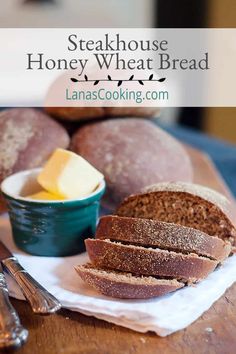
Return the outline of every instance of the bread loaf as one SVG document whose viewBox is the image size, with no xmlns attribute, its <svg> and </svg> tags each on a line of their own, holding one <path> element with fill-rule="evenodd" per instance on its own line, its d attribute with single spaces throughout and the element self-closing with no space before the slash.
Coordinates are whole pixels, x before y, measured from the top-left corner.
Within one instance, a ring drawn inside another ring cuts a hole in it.
<svg viewBox="0 0 236 354">
<path fill-rule="evenodd" d="M 190 283 L 197 282 L 204 278 L 216 268 L 217 262 L 204 257 L 197 256 L 196 254 L 184 254 L 171 251 L 163 250 L 156 248 L 145 248 L 140 246 L 126 245 L 108 240 L 88 239 L 85 242 L 87 251 L 91 261 L 96 267 L 111 269 L 127 272 L 138 275 L 172 278 Z"/>
<path fill-rule="evenodd" d="M 46 107 L 45 109 L 47 113 L 51 115 L 56 118 L 62 119 L 62 120 L 74 122 L 85 121 L 97 118 L 103 118 L 104 116 L 104 109 L 101 107 Z"/>
<path fill-rule="evenodd" d="M 0 191 L 0 214 L 5 212 L 7 210 L 7 206 L 4 198 L 1 193 Z"/>
<path fill-rule="evenodd" d="M 96 232 L 96 238 L 101 239 L 109 239 L 113 241 L 118 241 L 135 245 L 140 245 L 146 247 L 158 248 L 166 250 L 179 252 L 187 254 L 190 253 L 195 253 L 198 255 L 222 262 L 228 256 L 231 250 L 231 245 L 216 237 L 210 236 L 198 230 L 191 228 L 178 225 L 171 223 L 161 222 L 156 220 L 152 220 L 137 218 L 122 217 L 110 215 L 111 216 L 105 216 L 100 219 Z"/>
<path fill-rule="evenodd" d="M 194 184 L 182 183 L 160 183 L 147 188 L 141 193 L 136 195 L 132 195 L 124 200 L 116 212 L 120 216 L 135 217 L 139 218 L 154 219 L 161 221 L 173 223 L 197 229 L 209 235 L 218 237 L 235 244 L 236 230 L 233 221 L 232 207 L 226 197 L 217 192 L 206 187 Z"/>
<path fill-rule="evenodd" d="M 144 117 L 159 116 L 159 109 L 154 107 L 48 107 L 44 109 L 51 115 L 59 119 L 77 122 L 90 120 L 102 118 L 117 117 L 130 117 L 134 116 L 139 117 Z"/>
<path fill-rule="evenodd" d="M 104 108 L 106 117 L 154 117 L 152 116 L 158 117 L 160 113 L 160 109 L 156 107 L 106 107 Z"/>
<path fill-rule="evenodd" d="M 89 284 L 104 295 L 118 298 L 135 299 L 146 299 L 154 297 L 163 295 L 178 289 L 184 286 L 184 284 L 176 280 L 158 279 L 151 277 L 142 277 L 134 276 L 129 273 L 123 273 L 115 271 L 108 270 L 104 270 L 100 268 L 96 268 L 90 264 L 80 265 L 75 268 L 82 280 Z"/>
<path fill-rule="evenodd" d="M 104 174 L 107 184 L 107 192 L 105 196 L 106 204 L 112 208 L 120 202 L 125 197 L 132 193 L 139 192 L 143 187 L 156 182 L 177 180 L 188 181 L 192 181 L 192 169 L 189 157 L 181 144 L 172 137 L 149 121 L 141 119 L 116 119 L 90 124 L 79 129 L 72 139 L 71 149 L 85 158 L 100 171 Z"/>
<path fill-rule="evenodd" d="M 0 113 L 0 183 L 6 177 L 15 172 L 40 166 L 46 161 L 55 148 L 59 147 L 63 148 L 67 148 L 69 144 L 69 138 L 67 132 L 60 125 L 45 114 L 38 110 L 26 108 L 18 108 L 16 109 L 9 109 Z M 0 208 L 4 209 L 4 205 L 0 204 Z"/>
</svg>

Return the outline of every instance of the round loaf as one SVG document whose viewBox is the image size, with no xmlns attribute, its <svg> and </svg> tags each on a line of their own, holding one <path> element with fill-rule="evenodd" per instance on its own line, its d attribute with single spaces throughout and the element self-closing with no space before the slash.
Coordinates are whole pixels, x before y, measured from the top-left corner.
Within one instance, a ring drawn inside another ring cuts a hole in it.
<svg viewBox="0 0 236 354">
<path fill-rule="evenodd" d="M 150 117 L 159 115 L 159 109 L 154 107 L 94 107 L 48 107 L 44 109 L 51 115 L 57 118 L 64 120 L 80 122 L 80 121 L 91 120 L 99 118 L 112 117 L 134 117 L 132 116 L 141 117 Z"/>
<path fill-rule="evenodd" d="M 6 177 L 15 172 L 40 166 L 47 160 L 56 147 L 67 148 L 69 144 L 69 137 L 64 128 L 45 114 L 38 110 L 27 108 L 18 108 L 16 109 L 9 109 L 0 113 L 0 183 Z M 0 207 L 2 211 L 6 208 L 0 200 Z"/>
<path fill-rule="evenodd" d="M 107 206 L 113 208 L 125 197 L 132 193 L 139 192 L 143 187 L 155 182 L 179 180 L 186 181 L 191 181 L 193 173 L 191 163 L 188 155 L 183 146 L 171 136 L 146 119 L 117 119 L 94 123 L 79 129 L 72 139 L 71 149 L 75 152 L 81 155 L 86 159 L 104 174 L 107 184 L 107 191 L 105 198 Z"/>
<path fill-rule="evenodd" d="M 96 238 L 101 239 L 108 239 L 115 241 L 125 242 L 130 244 L 139 245 L 147 247 L 156 247 L 162 249 L 184 253 L 195 253 L 198 255 L 208 257 L 211 259 L 221 262 L 226 258 L 227 258 L 231 251 L 231 247 L 230 243 L 225 242 L 219 238 L 208 235 L 198 230 L 192 228 L 186 227 L 171 223 L 162 222 L 155 220 L 136 218 L 122 217 L 110 215 L 111 216 L 105 216 L 100 219 L 96 232 Z"/>
<path fill-rule="evenodd" d="M 218 263 L 208 258 L 198 256 L 195 254 L 185 254 L 169 251 L 138 246 L 121 244 L 110 240 L 88 239 L 85 242 L 87 251 L 92 264 L 98 267 L 117 270 L 127 272 L 138 275 L 172 278 L 190 283 L 197 282 L 205 278 L 208 274 L 214 270 Z"/>
<path fill-rule="evenodd" d="M 90 264 L 83 265 L 78 265 L 75 269 L 83 281 L 84 281 L 100 292 L 104 295 L 113 297 L 117 298 L 136 299 L 146 299 L 150 298 L 164 295 L 168 293 L 176 290 L 184 286 L 184 284 L 174 279 L 173 280 L 161 279 L 157 279 L 153 277 L 142 277 L 134 276 L 129 273 L 123 273 L 115 271 L 101 269 L 95 267 Z"/>
<path fill-rule="evenodd" d="M 104 108 L 106 117 L 154 117 L 152 116 L 158 117 L 160 113 L 160 109 L 156 107 L 106 107 Z"/>
<path fill-rule="evenodd" d="M 104 117 L 104 109 L 101 107 L 46 107 L 45 109 L 47 113 L 51 115 L 56 118 L 68 121 L 76 122 L 89 120 L 97 118 L 101 118 Z"/>
<path fill-rule="evenodd" d="M 135 195 L 132 195 L 125 199 L 117 210 L 118 216 L 123 216 L 150 219 L 155 219 L 161 221 L 173 223 L 194 228 L 212 236 L 216 236 L 230 242 L 235 246 L 236 232 L 233 217 L 233 208 L 230 201 L 226 197 L 211 189 L 200 185 L 179 182 L 177 183 L 161 183 L 145 188 L 143 192 Z"/>
</svg>

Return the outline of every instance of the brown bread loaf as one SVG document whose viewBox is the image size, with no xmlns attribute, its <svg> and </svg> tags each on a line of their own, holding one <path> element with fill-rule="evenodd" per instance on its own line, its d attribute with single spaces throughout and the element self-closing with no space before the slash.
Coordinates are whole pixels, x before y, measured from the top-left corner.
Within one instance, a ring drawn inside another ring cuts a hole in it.
<svg viewBox="0 0 236 354">
<path fill-rule="evenodd" d="M 107 190 L 105 200 L 108 206 L 113 207 L 119 203 L 125 197 L 132 193 L 139 192 L 143 187 L 156 182 L 177 180 L 192 181 L 192 167 L 187 153 L 181 144 L 168 134 L 149 121 L 141 119 L 116 119 L 90 124 L 79 129 L 72 139 L 71 150 L 81 155 L 105 175 L 107 186 Z"/>
<path fill-rule="evenodd" d="M 19 108 L 15 109 L 9 109 L 0 113 L 0 183 L 6 177 L 15 172 L 40 166 L 47 160 L 52 152 L 53 152 L 56 147 L 67 148 L 69 144 L 69 138 L 67 133 L 64 128 L 45 114 L 38 110 L 27 108 Z M 0 202 L 0 208 L 4 209 L 4 205 Z"/>
<path fill-rule="evenodd" d="M 0 214 L 5 212 L 7 210 L 7 206 L 4 198 L 1 193 L 0 191 Z"/>
<path fill-rule="evenodd" d="M 139 218 L 154 219 L 161 221 L 173 223 L 197 229 L 209 235 L 218 237 L 235 244 L 236 230 L 233 221 L 232 209 L 229 201 L 221 194 L 209 188 L 194 184 L 184 183 L 160 183 L 147 188 L 141 193 L 136 195 L 132 195 L 124 200 L 116 212 L 120 216 L 135 217 Z"/>
<path fill-rule="evenodd" d="M 158 117 L 160 113 L 160 109 L 156 107 L 106 107 L 104 108 L 105 112 L 105 115 L 108 117 L 145 117 L 154 117 L 152 116 Z"/>
<path fill-rule="evenodd" d="M 90 120 L 102 118 L 117 117 L 126 117 L 128 118 L 133 116 L 138 117 L 144 117 L 159 116 L 159 109 L 154 107 L 48 107 L 45 108 L 46 112 L 55 117 L 64 120 L 72 121 L 77 122 Z"/>
<path fill-rule="evenodd" d="M 138 275 L 173 278 L 182 281 L 193 283 L 205 278 L 208 274 L 214 270 L 217 265 L 217 261 L 211 260 L 205 257 L 201 257 L 194 254 L 190 254 L 186 255 L 181 253 L 176 253 L 176 252 L 150 248 L 145 248 L 140 246 L 126 245 L 108 240 L 88 239 L 85 242 L 87 251 L 92 264 L 98 267 L 117 270 L 127 272 Z"/>
<path fill-rule="evenodd" d="M 53 116 L 53 117 L 67 121 L 75 122 L 91 120 L 91 119 L 100 118 L 104 117 L 104 109 L 101 107 L 46 107 L 45 109 L 47 113 Z"/>
<path fill-rule="evenodd" d="M 161 296 L 178 289 L 184 286 L 184 284 L 176 280 L 158 279 L 151 277 L 142 277 L 134 276 L 129 273 L 123 273 L 115 271 L 100 269 L 102 268 L 96 268 L 90 264 L 80 265 L 75 268 L 82 280 L 84 281 L 100 292 L 105 295 L 117 298 L 136 299 L 146 299 L 154 297 Z"/>
<path fill-rule="evenodd" d="M 191 228 L 178 225 L 171 223 L 162 222 L 155 220 L 144 219 L 138 218 L 122 217 L 110 215 L 111 216 L 105 216 L 100 219 L 96 232 L 96 238 L 101 239 L 109 239 L 113 241 L 118 241 L 136 245 L 140 245 L 146 247 L 154 247 L 166 250 L 184 253 L 195 253 L 201 256 L 205 256 L 213 260 L 222 261 L 231 253 L 231 244 L 216 237 L 210 236 L 198 230 Z"/>
</svg>

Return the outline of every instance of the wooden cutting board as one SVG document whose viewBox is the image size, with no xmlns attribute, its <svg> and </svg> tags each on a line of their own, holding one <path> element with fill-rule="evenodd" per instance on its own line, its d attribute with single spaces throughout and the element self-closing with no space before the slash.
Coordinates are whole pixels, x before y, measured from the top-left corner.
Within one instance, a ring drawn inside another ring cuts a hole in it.
<svg viewBox="0 0 236 354">
<path fill-rule="evenodd" d="M 206 353 L 211 354 L 232 354 L 236 352 L 236 284 L 228 290 L 224 296 L 220 299 L 204 314 L 194 323 L 186 329 L 164 338 L 159 337 L 153 333 L 141 334 L 91 317 L 87 317 L 78 313 L 66 310 L 62 310 L 59 314 L 48 317 L 41 317 L 33 315 L 25 302 L 16 300 L 11 300 L 18 311 L 25 327 L 28 328 L 30 333 L 28 341 L 24 347 L 20 349 L 17 353 L 22 354 L 59 354 L 63 353 L 70 354 L 129 354 L 133 353 L 146 354 L 158 353 L 165 354 L 187 353 L 202 354 Z M 226 195 L 231 198 L 233 198 L 229 190 L 212 163 L 207 156 L 196 150 L 189 147 L 188 149 L 192 159 L 195 172 L 195 182 L 211 187 Z"/>
</svg>

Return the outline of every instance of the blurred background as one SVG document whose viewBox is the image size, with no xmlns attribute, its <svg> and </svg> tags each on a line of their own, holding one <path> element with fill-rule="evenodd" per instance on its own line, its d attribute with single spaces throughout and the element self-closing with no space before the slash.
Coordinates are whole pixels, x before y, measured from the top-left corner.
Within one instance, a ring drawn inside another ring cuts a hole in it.
<svg viewBox="0 0 236 354">
<path fill-rule="evenodd" d="M 236 0 L 180 0 L 176 1 L 170 0 L 87 0 L 8 0 L 1 2 L 0 23 L 0 27 L 158 27 L 167 28 L 232 27 L 236 27 Z M 186 108 L 178 109 L 170 108 L 162 111 L 160 120 L 171 125 L 178 123 L 184 126 L 191 127 L 232 143 L 236 143 L 236 108 Z"/>
</svg>

